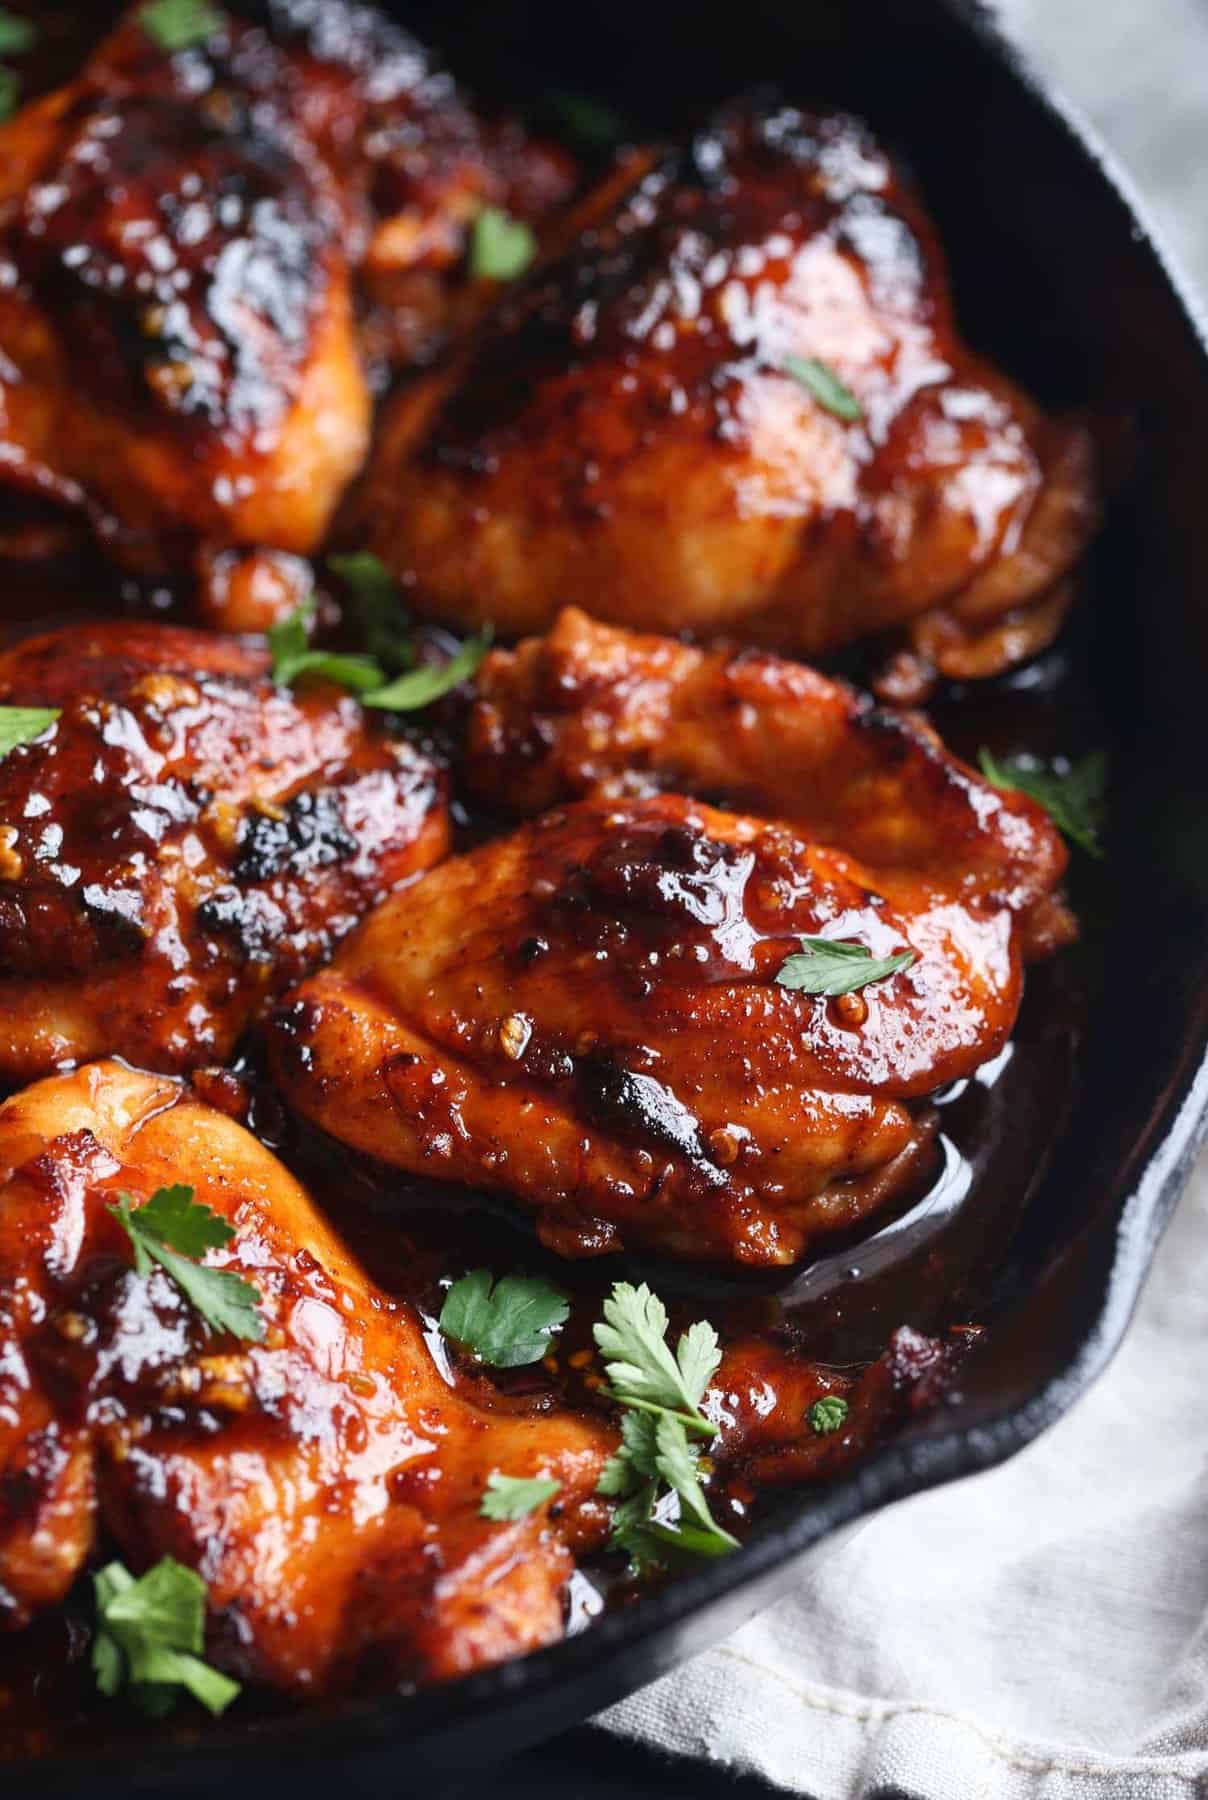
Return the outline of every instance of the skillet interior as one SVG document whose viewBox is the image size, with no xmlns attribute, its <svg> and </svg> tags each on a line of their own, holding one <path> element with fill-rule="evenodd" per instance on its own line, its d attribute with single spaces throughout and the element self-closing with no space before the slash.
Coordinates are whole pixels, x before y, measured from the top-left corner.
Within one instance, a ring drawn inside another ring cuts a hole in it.
<svg viewBox="0 0 1208 1800">
<path fill-rule="evenodd" d="M 1014 1146 L 1009 1169 L 984 1183 L 995 1224 L 995 1271 L 980 1288 L 978 1317 L 994 1326 L 986 1349 L 971 1362 L 959 1403 L 888 1445 L 852 1476 L 820 1492 L 785 1496 L 744 1551 L 598 1622 L 586 1636 L 431 1694 L 312 1709 L 308 1715 L 182 1728 L 173 1740 L 129 1740 L 106 1759 L 40 1761 L 33 1776 L 41 1792 L 232 1785 L 264 1780 L 263 1759 L 340 1759 L 345 1792 L 380 1792 L 383 1775 L 436 1786 L 465 1766 L 572 1723 L 713 1641 L 774 1595 L 788 1560 L 846 1522 L 896 1497 L 1004 1458 L 1060 1415 L 1115 1348 L 1192 1154 L 1208 1089 L 1208 832 L 1200 803 L 1206 773 L 1198 698 L 1208 671 L 1208 521 L 1199 491 L 1208 456 L 1208 350 L 1129 205 L 1065 119 L 1012 64 L 980 14 L 954 0 L 817 0 L 807 8 L 762 0 L 714 31 L 682 0 L 588 13 L 531 0 L 491 13 L 463 1 L 399 8 L 481 91 L 519 102 L 554 88 L 600 92 L 648 127 L 688 126 L 736 88 L 775 76 L 786 92 L 859 110 L 912 161 L 948 249 L 967 335 L 1048 400 L 1135 419 L 1141 454 L 1099 549 L 1073 651 L 1089 672 L 1088 687 L 1063 681 L 1046 714 L 1055 749 L 1108 741 L 1114 760 L 1112 859 L 1081 874 L 1080 909 L 1092 922 L 1077 981 L 1088 1011 L 1050 1042 L 1053 1081 L 1002 1086 L 999 1139 Z M 1024 1029 L 1044 1039 L 1061 998 L 1043 987 Z M 1030 704 L 1026 686 L 983 693 L 977 705 L 1005 710 Z"/>
</svg>

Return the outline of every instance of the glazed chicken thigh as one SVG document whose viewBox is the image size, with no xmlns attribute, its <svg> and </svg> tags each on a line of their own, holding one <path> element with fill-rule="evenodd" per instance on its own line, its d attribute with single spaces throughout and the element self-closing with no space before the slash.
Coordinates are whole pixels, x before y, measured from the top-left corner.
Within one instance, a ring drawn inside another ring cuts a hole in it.
<svg viewBox="0 0 1208 1800">
<path fill-rule="evenodd" d="M 112 554 L 139 570 L 188 569 L 199 546 L 268 546 L 305 555 L 318 546 L 369 442 L 370 371 L 353 310 L 357 270 L 389 310 L 388 353 L 406 359 L 428 353 L 445 330 L 472 220 L 488 202 L 537 213 L 566 194 L 567 169 L 507 128 L 486 128 L 417 43 L 371 7 L 344 0 L 257 0 L 224 11 L 208 38 L 172 54 L 133 8 L 71 85 L 25 107 L 0 133 L 0 482 L 87 513 Z"/>
<path fill-rule="evenodd" d="M 568 1411 L 461 1394 L 437 1368 L 413 1310 L 376 1289 L 333 1235 L 302 1188 L 238 1123 L 198 1103 L 176 1083 L 105 1063 L 40 1083 L 0 1107 L 0 1624 L 14 1629 L 66 1595 L 104 1530 L 137 1569 L 167 1554 L 198 1570 L 208 1586 L 208 1655 L 234 1674 L 295 1691 L 353 1687 L 369 1667 L 376 1682 L 458 1674 L 559 1638 L 573 1550 L 599 1540 L 607 1515 L 592 1493 L 615 1434 Z M 255 1285 L 265 1330 L 259 1343 L 212 1336 L 175 1285 L 157 1269 L 148 1279 L 132 1271 L 129 1241 L 108 1210 L 125 1191 L 140 1205 L 160 1186 L 183 1180 L 235 1233 L 209 1260 Z M 560 1494 L 517 1522 L 491 1523 L 478 1510 L 492 1471 L 558 1480 Z"/>
<path fill-rule="evenodd" d="M 444 854 L 448 830 L 444 780 L 430 760 L 368 717 L 349 696 L 324 684 L 296 694 L 271 684 L 266 653 L 237 640 L 153 624 L 108 623 L 27 640 L 0 657 L 0 703 L 62 709 L 53 725 L 0 760 L 0 1081 L 11 1084 L 99 1054 L 117 1052 L 147 1067 L 178 1071 L 226 1058 L 257 1009 L 324 954 L 378 898 Z"/>
<path fill-rule="evenodd" d="M 953 320 L 942 253 L 917 199 L 866 130 L 851 120 L 783 110 L 761 114 L 740 109 L 678 152 L 633 157 L 581 210 L 564 255 L 534 272 L 488 325 L 476 347 L 450 369 L 401 394 L 386 420 L 367 481 L 366 530 L 419 609 L 460 626 L 489 620 L 506 635 L 544 628 L 567 601 L 617 623 L 704 636 L 728 633 L 813 655 L 869 634 L 908 625 L 917 646 L 948 675 L 990 674 L 1049 642 L 1069 601 L 1065 583 L 1095 516 L 1087 439 L 1079 428 L 1046 419 L 1029 399 L 962 345 Z"/>
<path fill-rule="evenodd" d="M 583 1255 L 642 1245 L 684 1257 L 781 1265 L 858 1222 L 918 1179 L 935 1123 L 926 1096 L 999 1052 L 1019 1008 L 1023 951 L 1042 947 L 1036 924 L 1064 867 L 1064 850 L 1041 811 L 1022 796 L 1001 794 L 945 754 L 924 728 L 861 710 L 846 688 L 766 656 L 733 660 L 568 619 L 559 630 L 594 640 L 594 690 L 559 681 L 557 649 L 531 645 L 491 663 L 471 734 L 471 765 L 497 798 L 515 770 L 521 806 L 586 788 L 589 794 L 447 863 L 377 910 L 327 966 L 282 1004 L 270 1024 L 273 1070 L 294 1106 L 341 1142 L 420 1177 L 459 1181 L 510 1198 L 535 1215 L 541 1239 L 565 1255 Z M 628 794 L 573 777 L 575 754 L 541 711 L 551 701 L 593 715 L 600 774 L 659 762 L 686 786 L 713 787 L 722 757 L 741 789 L 742 814 L 674 793 Z M 805 938 L 861 945 L 876 960 L 912 953 L 913 960 L 854 992 L 813 996 L 778 980 Z M 531 757 L 499 725 L 510 677 L 530 699 Z M 532 670 L 543 662 L 555 671 L 547 693 Z M 640 712 L 644 695 L 647 741 L 625 712 Z"/>
</svg>

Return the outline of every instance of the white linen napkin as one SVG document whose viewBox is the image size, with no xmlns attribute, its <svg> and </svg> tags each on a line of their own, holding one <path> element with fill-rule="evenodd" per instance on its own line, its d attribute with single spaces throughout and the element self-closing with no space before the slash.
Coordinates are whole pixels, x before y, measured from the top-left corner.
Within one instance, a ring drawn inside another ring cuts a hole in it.
<svg viewBox="0 0 1208 1800">
<path fill-rule="evenodd" d="M 1208 1795 L 1208 1313 L 1208 1157 L 1204 1158 L 1164 1241 L 1124 1346 L 1098 1384 L 1058 1426 L 1004 1467 L 895 1506 L 806 1562 L 789 1595 L 723 1645 L 603 1714 L 598 1722 L 617 1734 L 765 1778 L 783 1790 L 821 1800 L 1188 1800 Z M 1208 8 L 1199 0 L 1008 0 L 1003 14 L 1035 56 L 1084 106 L 1138 174 L 1178 250 L 1208 288 L 1208 226 L 1199 191 L 1208 143 Z"/>
</svg>

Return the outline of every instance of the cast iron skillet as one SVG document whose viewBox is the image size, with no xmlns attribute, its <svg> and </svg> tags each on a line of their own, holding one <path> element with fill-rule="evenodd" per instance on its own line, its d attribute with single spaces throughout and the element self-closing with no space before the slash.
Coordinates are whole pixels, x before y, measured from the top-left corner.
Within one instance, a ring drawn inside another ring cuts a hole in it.
<svg viewBox="0 0 1208 1800">
<path fill-rule="evenodd" d="M 1001 41 L 984 12 L 961 0 L 749 0 L 724 19 L 684 0 L 567 8 L 561 0 L 518 0 L 485 13 L 468 0 L 421 3 L 404 12 L 485 93 L 522 101 L 555 87 L 602 94 L 651 127 L 688 125 L 741 86 L 775 80 L 791 99 L 817 99 L 858 110 L 913 163 L 950 254 L 966 334 L 1052 402 L 1134 419 L 1141 453 L 1097 556 L 1093 598 L 1077 642 L 1108 725 L 1114 764 L 1112 854 L 1094 894 L 1103 919 L 1096 994 L 1083 1038 L 1076 1100 L 1067 1118 L 1041 1119 L 1034 1150 L 1054 1152 L 1001 1250 L 983 1313 L 993 1328 L 954 1405 L 891 1442 L 852 1474 L 822 1490 L 787 1495 L 745 1548 L 542 1653 L 425 1694 L 315 1707 L 302 1715 L 202 1726 L 164 1745 L 128 1740 L 112 1755 L 4 1767 L 10 1792 L 27 1777 L 41 1794 L 259 1789 L 276 1775 L 297 1784 L 336 1766 L 343 1796 L 438 1787 L 453 1775 L 577 1722 L 733 1630 L 782 1588 L 792 1560 L 839 1527 L 897 1498 L 1004 1460 L 1062 1415 L 1115 1351 L 1200 1139 L 1208 1097 L 1208 856 L 1204 708 L 1208 677 L 1208 344 L 1128 191 L 1081 126 Z"/>
</svg>

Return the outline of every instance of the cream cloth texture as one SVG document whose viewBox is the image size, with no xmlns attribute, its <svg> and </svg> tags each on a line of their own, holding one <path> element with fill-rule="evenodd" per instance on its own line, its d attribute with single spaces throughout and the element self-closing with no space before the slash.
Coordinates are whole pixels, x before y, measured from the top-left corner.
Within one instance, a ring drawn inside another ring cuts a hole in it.
<svg viewBox="0 0 1208 1800">
<path fill-rule="evenodd" d="M 1189 1800 L 1208 1795 L 1208 1167 L 1204 1157 L 1166 1236 L 1124 1346 L 1098 1384 L 1058 1426 L 1004 1467 L 896 1506 L 806 1561 L 785 1598 L 721 1646 L 604 1714 L 598 1722 L 616 1733 L 750 1774 L 818 1800 Z M 1208 222 L 1201 201 L 1208 157 L 1208 0 L 1012 0 L 1003 13 L 1038 61 L 1083 105 L 1129 164 L 1202 292 L 1208 287 Z"/>
</svg>

